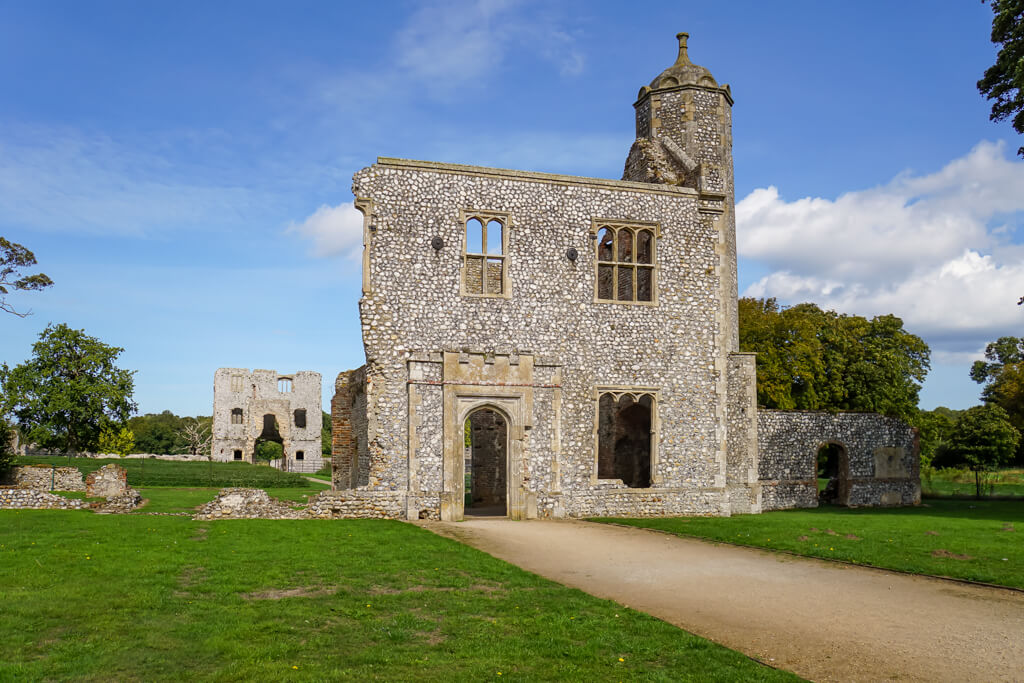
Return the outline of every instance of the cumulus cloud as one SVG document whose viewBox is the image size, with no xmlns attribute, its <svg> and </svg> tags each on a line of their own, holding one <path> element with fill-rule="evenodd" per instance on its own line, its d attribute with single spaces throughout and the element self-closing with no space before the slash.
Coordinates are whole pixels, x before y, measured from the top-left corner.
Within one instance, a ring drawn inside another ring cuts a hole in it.
<svg viewBox="0 0 1024 683">
<path fill-rule="evenodd" d="M 289 225 L 287 232 L 296 233 L 312 241 L 311 253 L 318 257 L 328 257 L 340 255 L 350 258 L 359 258 L 362 242 L 363 214 L 354 207 L 353 202 L 345 202 L 333 207 L 324 204 L 302 222 Z"/>
<path fill-rule="evenodd" d="M 906 173 L 879 187 L 847 193 L 835 199 L 811 198 L 785 201 L 774 187 L 757 189 L 736 205 L 739 254 L 774 270 L 747 288 L 746 296 L 774 296 L 785 302 L 810 301 L 845 312 L 869 315 L 894 313 L 945 356 L 973 353 L 998 335 L 1019 333 L 1022 313 L 1015 303 L 1024 292 L 1024 249 L 1015 241 L 1017 224 L 1024 209 L 1024 163 L 1007 158 L 1004 145 L 984 142 L 936 173 L 925 175 Z"/>
</svg>

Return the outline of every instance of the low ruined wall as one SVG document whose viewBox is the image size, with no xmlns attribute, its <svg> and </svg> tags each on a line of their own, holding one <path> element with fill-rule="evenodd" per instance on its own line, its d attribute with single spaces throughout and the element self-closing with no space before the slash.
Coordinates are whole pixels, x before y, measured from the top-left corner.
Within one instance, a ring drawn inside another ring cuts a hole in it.
<svg viewBox="0 0 1024 683">
<path fill-rule="evenodd" d="M 81 509 L 87 505 L 83 500 L 71 499 L 47 492 L 25 488 L 0 488 L 0 509 Z"/>
<path fill-rule="evenodd" d="M 919 460 L 916 432 L 903 421 L 871 413 L 830 413 L 814 411 L 759 410 L 758 418 L 759 476 L 764 510 L 771 510 L 818 506 L 817 453 L 821 446 L 831 443 L 838 444 L 846 452 L 840 463 L 838 503 L 853 506 L 894 505 L 912 505 L 920 503 Z"/>
<path fill-rule="evenodd" d="M 707 490 L 694 487 L 690 489 L 665 489 L 613 488 L 579 492 L 565 492 L 562 497 L 564 516 L 576 518 L 583 517 L 655 517 L 693 515 L 697 516 L 720 515 L 727 509 L 726 494 L 724 490 Z M 547 516 L 546 506 L 540 505 L 539 517 Z"/>
<path fill-rule="evenodd" d="M 355 518 L 406 519 L 406 491 L 382 491 L 338 490 L 336 491 L 323 491 L 310 500 L 306 510 L 310 516 L 316 518 Z M 427 511 L 427 518 L 437 519 L 437 506 Z"/>
<path fill-rule="evenodd" d="M 75 467 L 60 466 L 55 468 L 49 465 L 14 466 L 8 476 L 9 483 L 19 487 L 44 491 L 54 490 L 61 491 L 84 491 L 86 487 L 81 472 Z"/>
<path fill-rule="evenodd" d="M 103 497 L 107 498 L 123 496 L 129 489 L 127 482 L 127 471 L 123 468 L 113 464 L 108 464 L 88 474 L 85 479 L 85 486 L 88 497 Z"/>
</svg>

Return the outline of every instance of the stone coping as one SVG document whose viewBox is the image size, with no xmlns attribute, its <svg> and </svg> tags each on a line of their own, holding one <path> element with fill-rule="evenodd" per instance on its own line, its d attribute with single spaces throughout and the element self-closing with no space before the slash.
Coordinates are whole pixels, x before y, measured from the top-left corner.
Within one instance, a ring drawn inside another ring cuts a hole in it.
<svg viewBox="0 0 1024 683">
<path fill-rule="evenodd" d="M 692 188 L 639 182 L 607 179 L 530 171 L 526 171 L 450 163 L 425 161 L 386 157 L 378 157 L 376 165 L 387 168 L 394 168 L 486 177 L 555 184 L 569 184 L 593 188 L 667 195 L 690 198 L 698 198 L 701 194 Z"/>
</svg>

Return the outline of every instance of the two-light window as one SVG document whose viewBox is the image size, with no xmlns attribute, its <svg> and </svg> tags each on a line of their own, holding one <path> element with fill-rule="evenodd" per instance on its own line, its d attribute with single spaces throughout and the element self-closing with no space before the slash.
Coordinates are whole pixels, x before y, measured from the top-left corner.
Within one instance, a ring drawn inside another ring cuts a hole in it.
<svg viewBox="0 0 1024 683">
<path fill-rule="evenodd" d="M 465 231 L 463 277 L 463 293 L 469 295 L 492 296 L 507 296 L 507 215 L 484 213 L 466 213 L 465 218 Z"/>
<path fill-rule="evenodd" d="M 596 297 L 598 301 L 631 302 L 653 302 L 655 291 L 655 230 L 651 227 L 598 223 L 597 228 L 596 248 L 597 252 Z"/>
</svg>

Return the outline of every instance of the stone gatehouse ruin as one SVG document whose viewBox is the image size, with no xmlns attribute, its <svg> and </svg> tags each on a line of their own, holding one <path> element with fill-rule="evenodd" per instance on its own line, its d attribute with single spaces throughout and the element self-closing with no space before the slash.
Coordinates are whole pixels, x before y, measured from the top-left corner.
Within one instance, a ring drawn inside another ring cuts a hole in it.
<svg viewBox="0 0 1024 683">
<path fill-rule="evenodd" d="M 829 443 L 845 450 L 843 475 L 834 477 L 847 503 L 913 502 L 919 493 L 913 431 L 901 423 L 878 423 L 885 418 L 770 417 L 757 409 L 755 357 L 738 349 L 737 283 L 730 89 L 687 58 L 687 34 L 679 34 L 678 60 L 640 90 L 635 105 L 636 135 L 620 181 L 387 158 L 354 174 L 355 205 L 364 215 L 360 311 L 367 364 L 337 376 L 332 404 L 334 508 L 338 514 L 455 520 L 484 509 L 515 518 L 586 516 L 726 515 L 816 503 L 817 451 Z M 799 421 L 799 441 L 788 442 L 794 424 Z"/>
<path fill-rule="evenodd" d="M 213 459 L 219 461 L 241 461 L 253 463 L 257 444 L 263 440 L 281 444 L 282 456 L 277 466 L 286 471 L 299 472 L 315 472 L 323 466 L 321 433 L 322 425 L 321 374 L 310 371 L 302 371 L 291 374 L 280 374 L 273 370 L 221 368 L 215 372 L 213 420 L 211 450 Z"/>
</svg>

